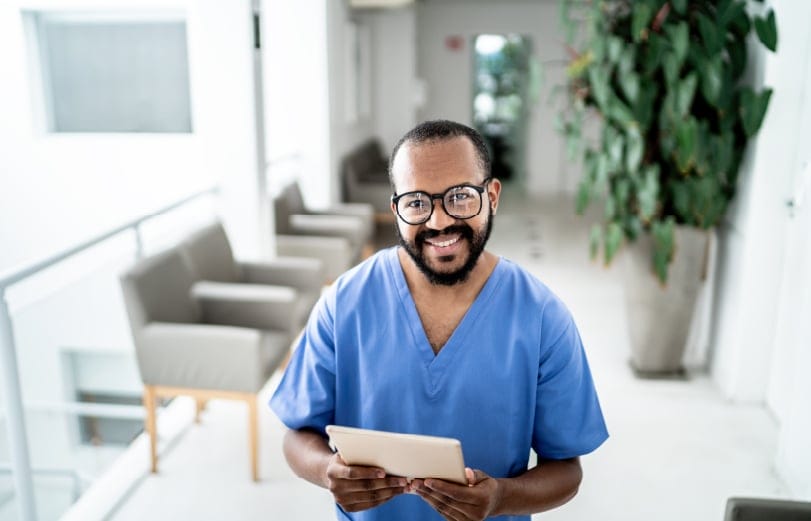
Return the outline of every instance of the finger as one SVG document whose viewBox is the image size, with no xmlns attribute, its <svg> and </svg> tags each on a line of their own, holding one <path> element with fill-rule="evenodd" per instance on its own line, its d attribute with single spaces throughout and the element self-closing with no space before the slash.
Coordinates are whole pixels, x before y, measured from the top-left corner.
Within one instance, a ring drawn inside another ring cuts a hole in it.
<svg viewBox="0 0 811 521">
<path fill-rule="evenodd" d="M 453 521 L 468 521 L 470 518 L 454 504 L 450 498 L 429 489 L 421 488 L 416 491 L 431 507 L 443 516 L 446 520 Z"/>
<path fill-rule="evenodd" d="M 386 501 L 405 492 L 405 487 L 382 489 L 358 492 L 342 492 L 335 495 L 336 501 L 342 505 L 351 505 L 373 503 Z"/>
<path fill-rule="evenodd" d="M 476 496 L 472 490 L 470 485 L 461 485 L 438 479 L 428 479 L 424 481 L 424 485 L 427 489 L 435 491 L 449 498 L 459 502 L 468 503 L 472 504 L 475 500 Z"/>
<path fill-rule="evenodd" d="M 343 491 L 349 492 L 379 490 L 395 488 L 405 488 L 407 485 L 407 481 L 405 478 L 393 477 L 387 477 L 389 478 L 365 480 L 337 480 L 341 482 L 337 486 Z"/>
<path fill-rule="evenodd" d="M 384 478 L 386 474 L 384 470 L 376 467 L 354 466 L 349 466 L 335 460 L 335 464 L 331 464 L 328 468 L 327 473 L 329 477 L 341 479 L 367 479 Z"/>
<path fill-rule="evenodd" d="M 468 481 L 468 485 L 471 486 L 475 485 L 491 476 L 482 471 L 477 469 L 472 469 L 466 466 L 465 471 L 466 477 Z"/>
<path fill-rule="evenodd" d="M 350 512 L 356 512 L 369 509 L 384 504 L 396 496 L 392 495 L 394 496 L 383 498 L 379 498 L 374 500 L 364 501 L 360 501 L 352 503 L 346 504 L 339 501 L 338 502 L 345 511 Z"/>
</svg>

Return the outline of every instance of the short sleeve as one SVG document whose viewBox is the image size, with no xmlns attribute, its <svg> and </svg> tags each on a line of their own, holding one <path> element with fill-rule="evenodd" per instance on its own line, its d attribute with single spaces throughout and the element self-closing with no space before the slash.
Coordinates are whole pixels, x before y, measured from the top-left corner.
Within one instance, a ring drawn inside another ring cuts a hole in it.
<svg viewBox="0 0 811 521">
<path fill-rule="evenodd" d="M 572 317 L 561 303 L 554 304 L 551 311 L 545 310 L 540 360 L 538 373 L 536 411 L 533 435 L 533 448 L 539 456 L 551 459 L 566 459 L 589 453 L 601 445 L 607 439 L 608 434 L 580 336 Z"/>
<path fill-rule="evenodd" d="M 314 309 L 283 376 L 269 403 L 272 410 L 287 427 L 296 430 L 309 427 L 325 434 L 325 427 L 334 421 L 335 388 L 334 292 L 330 291 L 321 298 Z"/>
</svg>

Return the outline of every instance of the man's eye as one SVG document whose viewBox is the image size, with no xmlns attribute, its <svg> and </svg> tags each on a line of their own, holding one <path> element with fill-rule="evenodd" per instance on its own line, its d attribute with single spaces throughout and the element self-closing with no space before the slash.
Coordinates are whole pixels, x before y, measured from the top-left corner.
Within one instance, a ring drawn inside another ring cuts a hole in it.
<svg viewBox="0 0 811 521">
<path fill-rule="evenodd" d="M 463 201 L 469 198 L 470 198 L 470 194 L 469 194 L 465 192 L 458 192 L 456 193 L 452 193 L 449 198 L 451 202 L 458 202 Z"/>
<path fill-rule="evenodd" d="M 425 207 L 425 203 L 424 201 L 420 199 L 416 199 L 407 203 L 407 207 L 410 209 L 421 209 Z"/>
</svg>

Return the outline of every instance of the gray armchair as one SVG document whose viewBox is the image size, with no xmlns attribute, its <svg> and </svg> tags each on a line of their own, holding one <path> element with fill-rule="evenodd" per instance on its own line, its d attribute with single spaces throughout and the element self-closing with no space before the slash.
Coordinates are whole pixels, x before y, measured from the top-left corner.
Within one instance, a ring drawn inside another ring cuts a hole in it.
<svg viewBox="0 0 811 521">
<path fill-rule="evenodd" d="M 390 204 L 390 197 L 392 192 L 388 176 L 388 161 L 382 150 L 379 140 L 373 138 L 365 141 L 349 152 L 341 162 L 341 173 L 343 184 L 344 200 L 348 202 L 359 202 L 371 204 L 377 214 L 385 216 L 391 215 Z"/>
<path fill-rule="evenodd" d="M 724 521 L 811 521 L 811 502 L 795 501 L 779 499 L 767 499 L 738 497 L 728 498 Z"/>
<path fill-rule="evenodd" d="M 371 209 L 364 205 L 345 205 L 326 211 L 334 211 L 340 213 L 323 213 L 310 211 L 305 207 L 297 183 L 286 185 L 279 194 L 272 198 L 275 224 L 275 237 L 278 255 L 306 256 L 318 259 L 324 264 L 328 281 L 332 280 L 372 252 L 371 243 L 374 227 L 374 217 Z"/>
<path fill-rule="evenodd" d="M 289 324 L 296 319 L 296 290 L 281 287 L 274 294 L 276 305 L 272 308 L 273 317 L 259 327 L 236 326 L 231 320 L 237 315 L 225 316 L 212 291 L 207 298 L 193 299 L 195 275 L 184 252 L 176 247 L 161 254 L 142 260 L 121 276 L 121 284 L 135 347 L 137 360 L 144 387 L 144 404 L 146 411 L 146 429 L 149 436 L 152 473 L 157 471 L 157 428 L 155 407 L 158 399 L 183 395 L 195 397 L 199 408 L 208 400 L 217 398 L 245 401 L 249 411 L 249 441 L 253 479 L 258 480 L 258 429 L 257 394 L 273 373 L 284 361 L 293 340 Z"/>
<path fill-rule="evenodd" d="M 262 329 L 288 329 L 293 337 L 303 328 L 310 311 L 320 295 L 325 277 L 322 264 L 317 259 L 302 257 L 287 257 L 261 262 L 236 261 L 226 233 L 220 222 L 215 222 L 198 230 L 181 243 L 180 248 L 191 268 L 195 281 L 191 289 L 192 296 L 198 301 L 205 304 L 203 320 Z"/>
</svg>

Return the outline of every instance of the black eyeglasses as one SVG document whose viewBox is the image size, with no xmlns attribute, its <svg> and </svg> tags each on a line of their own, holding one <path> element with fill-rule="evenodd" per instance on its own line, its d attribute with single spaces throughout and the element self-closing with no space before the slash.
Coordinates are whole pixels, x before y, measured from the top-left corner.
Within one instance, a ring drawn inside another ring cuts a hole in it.
<svg viewBox="0 0 811 521">
<path fill-rule="evenodd" d="M 414 191 L 392 196 L 391 200 L 394 204 L 398 215 L 406 224 L 417 225 L 427 222 L 432 216 L 434 209 L 434 200 L 438 199 L 442 201 L 444 211 L 450 216 L 457 219 L 469 219 L 479 214 L 482 208 L 482 195 L 487 184 L 492 178 L 487 178 L 481 186 L 470 184 L 464 184 L 450 187 L 444 193 L 432 194 L 422 191 Z"/>
</svg>

